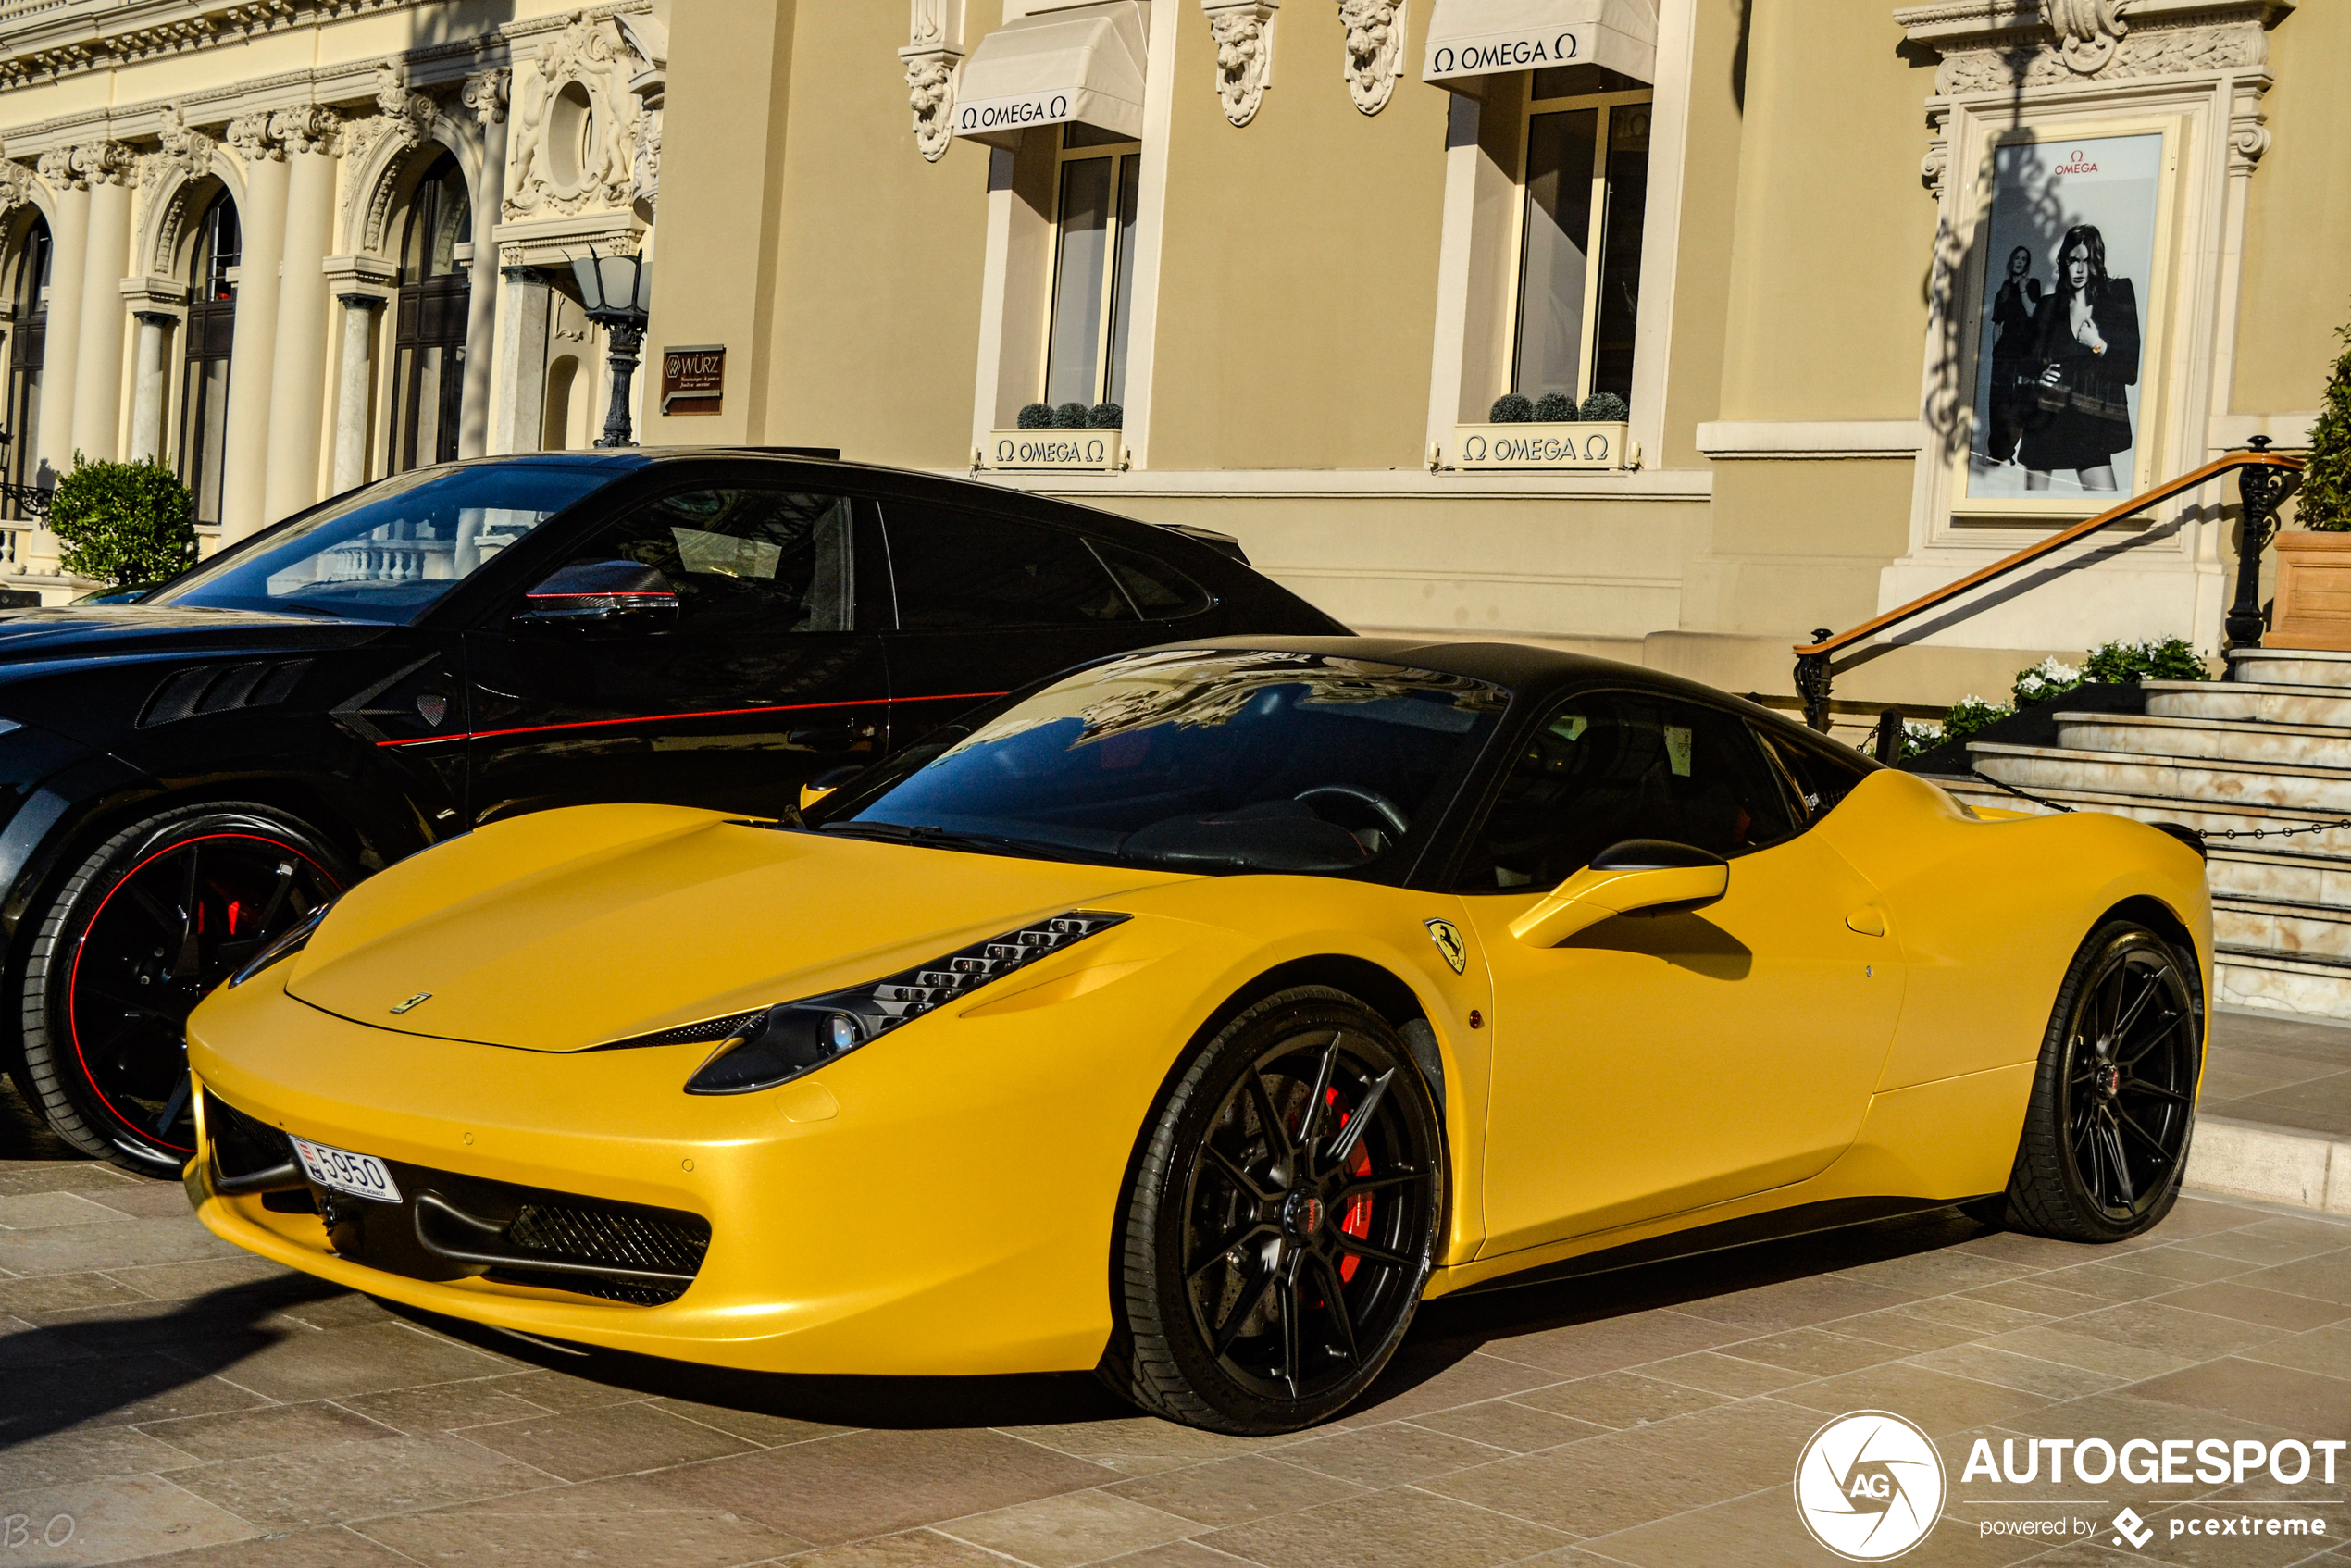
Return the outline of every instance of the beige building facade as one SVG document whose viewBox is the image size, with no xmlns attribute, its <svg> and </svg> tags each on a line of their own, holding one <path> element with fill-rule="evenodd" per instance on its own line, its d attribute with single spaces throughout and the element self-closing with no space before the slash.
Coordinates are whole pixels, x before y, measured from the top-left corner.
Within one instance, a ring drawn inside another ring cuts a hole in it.
<svg viewBox="0 0 2351 1568">
<path fill-rule="evenodd" d="M 56 541 L 38 523 L 38 495 L 82 458 L 161 461 L 191 486 L 207 550 L 358 484 L 430 464 L 492 452 L 589 446 L 604 417 L 605 334 L 584 316 L 571 264 L 578 257 L 652 255 L 666 56 L 666 6 L 644 0 L 580 9 L 512 0 L 417 4 L 395 0 L 37 0 L 0 13 L 0 361 L 5 361 L 7 502 L 0 516 L 0 583 L 58 602 L 91 586 L 59 575 Z"/>
<path fill-rule="evenodd" d="M 0 12 L 0 243 L 13 482 L 43 484 L 74 454 L 154 455 L 193 477 L 205 522 L 229 539 L 352 483 L 443 456 L 588 445 L 603 420 L 606 362 L 566 268 L 591 247 L 653 258 L 652 316 L 634 405 L 644 442 L 838 447 L 848 458 L 955 473 L 1238 535 L 1261 566 L 1359 628 L 1545 641 L 1786 694 L 1792 641 L 1899 604 L 2258 436 L 2304 442 L 2351 293 L 2351 11 L 2320 0 L 644 0 L 578 10 L 510 2 L 49 0 Z M 2170 503 L 1838 678 L 1840 698 L 1939 703 L 2111 637 L 2183 635 L 2215 651 L 2234 559 L 2233 489 Z M 32 529 L 1 565 L 63 596 Z M 233 266 L 205 219 L 226 200 L 240 224 Z"/>
<path fill-rule="evenodd" d="M 646 418 L 646 439 L 835 445 L 854 458 L 958 472 L 1237 534 L 1261 566 L 1358 628 L 1538 639 L 1785 694 L 1791 641 L 1816 627 L 1848 627 L 2263 433 L 2288 448 L 2307 438 L 2338 319 L 2351 314 L 2351 12 L 2312 0 L 1961 0 L 1902 8 L 1835 0 L 914 0 L 910 3 L 680 5 L 665 215 L 693 250 L 659 278 L 648 344 L 727 347 L 723 407 Z M 2234 491 L 2218 486 L 2125 528 L 2031 586 L 1841 678 L 1839 696 L 1937 703 L 2005 685 L 2021 662 L 2118 637 L 2183 635 L 2216 649 L 2233 556 Z M 1118 439 L 1022 440 L 1024 404 L 1120 403 Z M 2066 288 L 2064 243 L 2087 227 L 2107 255 L 2098 282 Z M 1514 392 L 1571 420 L 1494 424 L 1493 404 Z M 2033 288 L 1999 300 L 2018 244 Z M 2111 317 L 2129 297 L 2135 346 Z"/>
</svg>

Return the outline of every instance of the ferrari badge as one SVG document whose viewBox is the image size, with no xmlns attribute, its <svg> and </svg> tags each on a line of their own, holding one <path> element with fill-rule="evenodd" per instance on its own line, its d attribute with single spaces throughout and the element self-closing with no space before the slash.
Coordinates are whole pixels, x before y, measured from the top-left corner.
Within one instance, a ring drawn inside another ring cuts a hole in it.
<svg viewBox="0 0 2351 1568">
<path fill-rule="evenodd" d="M 432 992 L 416 994 L 389 1009 L 394 1014 L 404 1014 L 430 998 Z"/>
<path fill-rule="evenodd" d="M 1425 925 L 1433 940 L 1454 973 L 1459 976 L 1465 972 L 1466 949 L 1458 928 L 1449 921 L 1439 918 L 1426 920 Z"/>
</svg>

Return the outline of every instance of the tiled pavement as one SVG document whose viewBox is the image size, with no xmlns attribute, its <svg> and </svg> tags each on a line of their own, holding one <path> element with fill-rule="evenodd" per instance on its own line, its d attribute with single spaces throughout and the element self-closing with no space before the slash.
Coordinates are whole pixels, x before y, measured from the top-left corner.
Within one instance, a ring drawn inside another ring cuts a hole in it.
<svg viewBox="0 0 2351 1568">
<path fill-rule="evenodd" d="M 2213 1045 L 2199 1100 L 2204 1114 L 2341 1139 L 2351 1139 L 2351 1027 L 2278 1014 L 2223 1013 L 2215 1014 Z"/>
<path fill-rule="evenodd" d="M 1129 1414 L 1079 1377 L 885 1385 L 712 1375 L 632 1361 L 580 1361 L 393 1313 L 224 1248 L 192 1223 L 178 1189 L 62 1158 L 0 1089 L 0 1566 L 143 1560 L 278 1568 L 384 1568 L 418 1563 L 728 1565 L 787 1559 L 808 1568 L 903 1568 L 1121 1562 L 1132 1568 L 1476 1568 L 1522 1561 L 1586 1568 L 1834 1563 L 1798 1527 L 1789 1483 L 1800 1445 L 1830 1415 L 1868 1407 L 1898 1412 L 1934 1435 L 1953 1475 L 1947 1516 L 1905 1563 L 2116 1568 L 2134 1560 L 2207 1568 L 2351 1567 L 2351 1455 L 2337 1485 L 2284 1491 L 2329 1525 L 2324 1539 L 2168 1537 L 2171 1517 L 2260 1511 L 2272 1487 L 2091 1487 L 2106 1506 L 1984 1505 L 1958 1473 L 1973 1437 L 2351 1437 L 2351 1222 L 2190 1198 L 2149 1238 L 2102 1251 L 2043 1242 L 1940 1216 L 1430 1306 L 1375 1400 L 1326 1430 L 1270 1442 L 1213 1437 Z M 2298 1025 L 2229 1026 L 2213 1064 L 2218 1098 L 2272 1095 L 2293 1065 L 2233 1059 L 2240 1049 L 2306 1062 L 2333 1043 Z M 1983 1535 L 1984 1521 L 2095 1515 L 2102 1528 L 2071 1545 Z M 2157 1527 L 2144 1552 L 2114 1548 L 2102 1522 L 2127 1501 Z"/>
</svg>

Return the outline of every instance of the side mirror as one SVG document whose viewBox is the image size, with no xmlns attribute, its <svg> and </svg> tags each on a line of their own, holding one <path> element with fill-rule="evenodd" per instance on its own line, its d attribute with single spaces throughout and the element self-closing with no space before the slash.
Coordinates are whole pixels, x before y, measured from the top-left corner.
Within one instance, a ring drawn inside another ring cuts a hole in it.
<svg viewBox="0 0 2351 1568">
<path fill-rule="evenodd" d="M 1553 947 L 1587 927 L 1618 915 L 1658 916 L 1697 910 L 1720 900 L 1727 891 L 1728 867 L 1723 857 L 1691 846 L 1659 840 L 1630 840 L 1611 846 L 1510 926 L 1512 937 L 1534 947 Z"/>
<path fill-rule="evenodd" d="M 862 765 L 832 768 L 802 786 L 798 804 L 804 811 L 827 794 L 831 793 L 865 770 Z"/>
<path fill-rule="evenodd" d="M 530 591 L 524 608 L 512 618 L 520 626 L 591 628 L 602 631 L 662 631 L 675 626 L 679 609 L 679 599 L 669 581 L 658 569 L 625 559 L 578 563 L 561 568 Z"/>
</svg>

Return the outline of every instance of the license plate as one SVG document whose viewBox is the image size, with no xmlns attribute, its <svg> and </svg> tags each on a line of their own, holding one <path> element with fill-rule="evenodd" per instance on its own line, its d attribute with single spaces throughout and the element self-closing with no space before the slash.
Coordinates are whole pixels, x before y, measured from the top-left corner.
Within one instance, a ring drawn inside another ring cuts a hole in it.
<svg viewBox="0 0 2351 1568">
<path fill-rule="evenodd" d="M 290 1139 L 308 1176 L 320 1185 L 358 1197 L 391 1203 L 402 1202 L 402 1195 L 392 1176 L 380 1159 L 316 1143 L 297 1137 Z"/>
</svg>

